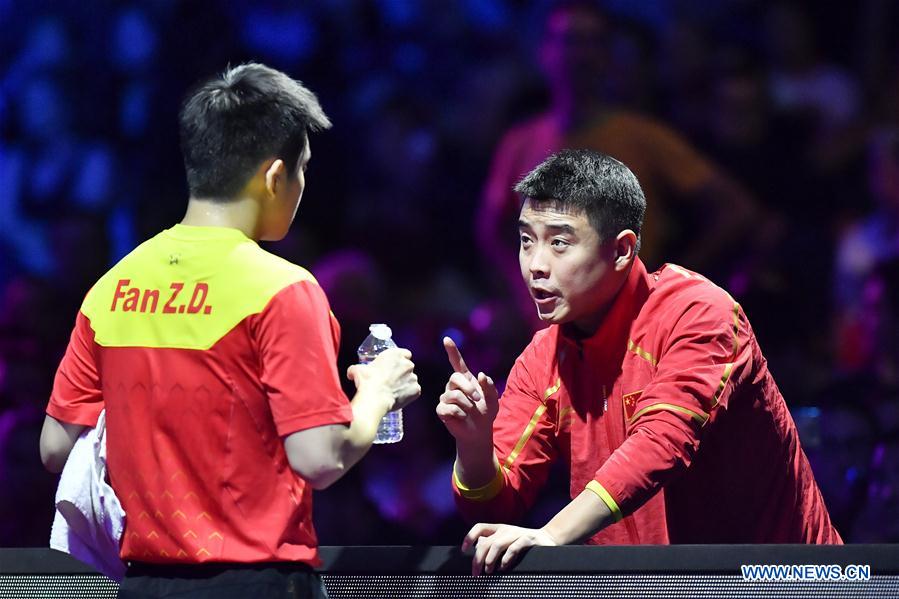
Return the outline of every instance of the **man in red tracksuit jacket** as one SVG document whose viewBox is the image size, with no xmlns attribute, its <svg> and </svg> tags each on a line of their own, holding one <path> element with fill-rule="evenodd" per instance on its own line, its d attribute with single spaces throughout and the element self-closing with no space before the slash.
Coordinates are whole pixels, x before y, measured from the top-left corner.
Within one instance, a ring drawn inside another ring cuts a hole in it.
<svg viewBox="0 0 899 599">
<path fill-rule="evenodd" d="M 645 200 L 634 174 L 618 160 L 592 151 L 581 150 L 556 153 L 533 170 L 515 188 L 525 198 L 519 221 L 521 271 L 541 319 L 552 326 L 537 333 L 513 366 L 501 402 L 491 379 L 483 373 L 472 375 L 451 339 L 443 339 L 454 369 L 436 411 L 458 444 L 452 483 L 460 511 L 473 521 L 513 522 L 531 506 L 554 461 L 563 460 L 569 465 L 571 502 L 539 530 L 500 524 L 476 524 L 462 545 L 476 545 L 473 572 L 506 567 L 528 546 L 584 542 L 597 544 L 682 543 L 842 543 L 832 524 L 793 423 L 742 308 L 724 291 L 699 274 L 668 263 L 651 275 L 637 256 Z"/>
</svg>

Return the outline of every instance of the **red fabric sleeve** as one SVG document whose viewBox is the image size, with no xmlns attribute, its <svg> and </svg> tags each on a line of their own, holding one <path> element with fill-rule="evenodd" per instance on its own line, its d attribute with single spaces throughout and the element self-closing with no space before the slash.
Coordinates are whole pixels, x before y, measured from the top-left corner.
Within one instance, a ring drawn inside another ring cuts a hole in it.
<svg viewBox="0 0 899 599">
<path fill-rule="evenodd" d="M 352 419 L 351 406 L 341 387 L 337 369 L 337 355 L 340 333 L 336 319 L 331 314 L 327 299 L 322 289 L 313 281 L 300 281 L 287 287 L 276 294 L 261 313 L 252 317 L 251 329 L 259 345 L 261 357 L 261 381 L 266 391 L 277 430 L 282 437 L 301 430 L 332 424 L 348 424 Z"/>
<path fill-rule="evenodd" d="M 104 404 L 97 362 L 97 353 L 94 341 L 94 332 L 87 317 L 79 311 L 76 317 L 76 322 L 65 353 L 56 373 L 49 403 L 46 410 L 47 414 L 62 422 L 94 427 Z"/>
<path fill-rule="evenodd" d="M 642 505 L 661 487 L 689 466 L 699 446 L 703 426 L 714 426 L 717 411 L 726 409 L 733 389 L 752 371 L 752 352 L 748 323 L 738 305 L 732 302 L 728 305 L 723 301 L 693 301 L 676 320 L 668 337 L 667 346 L 660 356 L 656 375 L 643 392 L 636 405 L 633 418 L 628 424 L 626 440 L 609 458 L 597 472 L 595 478 L 612 496 L 625 516 Z"/>
<path fill-rule="evenodd" d="M 553 407 L 543 400 L 544 390 L 537 387 L 528 369 L 526 362 L 530 356 L 533 360 L 533 348 L 528 348 L 516 362 L 509 376 L 506 387 L 500 400 L 499 411 L 494 423 L 494 447 L 504 478 L 504 483 L 499 493 L 490 500 L 471 500 L 463 497 L 454 482 L 453 487 L 455 499 L 460 512 L 466 520 L 512 523 L 519 520 L 533 504 L 539 491 L 547 479 L 552 462 L 556 459 L 555 430 Z"/>
</svg>

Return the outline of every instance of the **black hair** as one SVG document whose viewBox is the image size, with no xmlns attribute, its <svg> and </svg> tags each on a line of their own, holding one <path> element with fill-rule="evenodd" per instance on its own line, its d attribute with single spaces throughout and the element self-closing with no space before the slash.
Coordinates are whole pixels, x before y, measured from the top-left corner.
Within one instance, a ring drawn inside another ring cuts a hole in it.
<svg viewBox="0 0 899 599">
<path fill-rule="evenodd" d="M 186 99 L 179 114 L 180 138 L 189 189 L 192 197 L 226 200 L 233 197 L 244 187 L 262 161 L 273 157 L 283 159 L 291 177 L 295 177 L 300 157 L 306 146 L 308 132 L 330 128 L 331 124 L 314 94 L 300 83 L 281 72 L 258 63 L 246 63 L 233 68 L 199 85 Z"/>
<path fill-rule="evenodd" d="M 589 150 L 562 150 L 546 159 L 529 173 L 513 189 L 525 198 L 538 202 L 555 202 L 584 212 L 593 227 L 603 240 L 614 238 L 623 230 L 630 229 L 637 234 L 639 247 L 640 232 L 646 208 L 645 196 L 635 175 L 621 162 L 607 155 Z"/>
</svg>

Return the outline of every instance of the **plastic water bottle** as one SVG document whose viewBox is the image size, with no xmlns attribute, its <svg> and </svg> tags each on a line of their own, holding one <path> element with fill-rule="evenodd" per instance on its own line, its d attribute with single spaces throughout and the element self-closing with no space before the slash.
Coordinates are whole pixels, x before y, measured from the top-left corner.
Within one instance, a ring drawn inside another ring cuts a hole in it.
<svg viewBox="0 0 899 599">
<path fill-rule="evenodd" d="M 358 348 L 359 364 L 366 364 L 374 360 L 378 354 L 387 349 L 397 347 L 392 338 L 392 330 L 385 324 L 371 324 L 369 328 L 370 333 Z M 374 441 L 375 444 L 395 443 L 400 441 L 403 436 L 403 427 L 402 410 L 398 409 L 388 412 L 380 421 Z"/>
</svg>

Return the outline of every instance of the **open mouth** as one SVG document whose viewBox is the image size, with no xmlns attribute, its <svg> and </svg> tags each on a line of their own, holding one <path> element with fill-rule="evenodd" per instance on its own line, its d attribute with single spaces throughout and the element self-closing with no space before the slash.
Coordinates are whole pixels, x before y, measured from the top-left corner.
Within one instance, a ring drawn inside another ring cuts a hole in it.
<svg viewBox="0 0 899 599">
<path fill-rule="evenodd" d="M 533 289 L 532 293 L 535 300 L 540 301 L 551 299 L 555 297 L 554 294 L 547 291 L 537 289 Z"/>
</svg>

